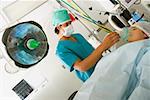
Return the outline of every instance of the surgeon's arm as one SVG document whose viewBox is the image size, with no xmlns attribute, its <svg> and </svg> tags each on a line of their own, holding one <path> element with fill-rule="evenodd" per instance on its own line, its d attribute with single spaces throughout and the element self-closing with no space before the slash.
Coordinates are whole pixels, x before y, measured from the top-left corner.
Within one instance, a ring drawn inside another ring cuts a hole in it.
<svg viewBox="0 0 150 100">
<path fill-rule="evenodd" d="M 88 57 L 83 60 L 78 59 L 74 64 L 74 66 L 73 67 L 78 70 L 82 71 L 86 71 L 92 67 L 96 64 L 98 60 L 102 58 L 102 53 L 113 45 L 117 42 L 118 42 L 120 37 L 119 36 L 117 33 L 113 32 L 112 32 L 107 36 L 106 37 L 102 43 L 102 44 L 97 47 Z"/>
</svg>

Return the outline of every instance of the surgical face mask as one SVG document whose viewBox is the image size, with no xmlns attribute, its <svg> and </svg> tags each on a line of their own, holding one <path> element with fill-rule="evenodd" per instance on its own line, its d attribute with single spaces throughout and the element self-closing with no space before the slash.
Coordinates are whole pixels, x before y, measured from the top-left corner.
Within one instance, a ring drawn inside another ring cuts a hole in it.
<svg viewBox="0 0 150 100">
<path fill-rule="evenodd" d="M 63 36 L 70 37 L 73 33 L 74 32 L 73 27 L 74 26 L 70 25 L 65 28 L 64 29 Z"/>
<path fill-rule="evenodd" d="M 129 33 L 129 29 L 126 27 L 124 28 L 123 29 L 120 35 L 122 41 L 123 40 L 124 42 L 128 42 Z"/>
</svg>

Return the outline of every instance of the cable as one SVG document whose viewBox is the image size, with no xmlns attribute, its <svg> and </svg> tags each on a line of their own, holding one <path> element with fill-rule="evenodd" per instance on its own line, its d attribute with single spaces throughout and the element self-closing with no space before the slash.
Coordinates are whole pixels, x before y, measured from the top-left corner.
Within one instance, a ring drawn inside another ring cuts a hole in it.
<svg viewBox="0 0 150 100">
<path fill-rule="evenodd" d="M 96 39 L 97 40 L 102 43 L 102 41 L 98 38 L 97 37 L 85 24 L 79 19 L 77 18 L 79 17 L 77 17 L 72 13 L 79 22 L 92 34 Z M 61 2 L 57 2 L 63 7 L 64 7 L 70 11 L 68 8 L 61 4 Z"/>
<path fill-rule="evenodd" d="M 141 3 L 141 0 L 138 0 L 133 4 L 138 5 Z"/>
<path fill-rule="evenodd" d="M 106 28 L 102 25 L 100 25 L 97 21 L 90 19 L 87 18 L 76 13 L 75 14 L 84 19 L 92 23 L 95 23 L 93 24 L 101 28 L 102 30 L 103 28 L 106 32 L 110 33 L 111 32 L 113 32 L 107 28 Z"/>
<path fill-rule="evenodd" d="M 78 9 L 77 11 L 77 8 L 74 7 L 69 4 L 63 0 L 56 0 L 58 1 L 62 2 L 61 1 L 71 8 L 77 12 L 78 12 L 89 18 L 91 18 L 86 14 L 81 13 Z"/>
<path fill-rule="evenodd" d="M 99 22 L 98 22 L 93 19 L 84 11 L 82 9 L 80 9 L 80 7 L 72 0 L 72 2 L 74 2 L 76 6 L 77 6 L 82 12 L 84 12 L 85 14 L 81 15 L 83 13 L 79 12 L 79 10 L 77 10 L 77 8 L 72 7 L 71 5 L 64 1 L 64 0 L 56 0 L 60 4 L 62 2 L 67 5 L 67 6 L 70 7 L 72 10 L 75 10 L 71 12 L 74 12 L 78 16 L 89 21 L 90 22 L 96 25 L 97 26 L 105 30 L 105 31 L 109 33 L 109 32 L 113 32 L 110 29 L 106 28 L 104 25 L 100 25 Z M 86 14 L 86 15 L 85 15 Z"/>
<path fill-rule="evenodd" d="M 137 20 L 135 21 L 137 22 L 141 20 L 144 16 L 144 14 L 142 14 L 140 18 Z"/>
</svg>

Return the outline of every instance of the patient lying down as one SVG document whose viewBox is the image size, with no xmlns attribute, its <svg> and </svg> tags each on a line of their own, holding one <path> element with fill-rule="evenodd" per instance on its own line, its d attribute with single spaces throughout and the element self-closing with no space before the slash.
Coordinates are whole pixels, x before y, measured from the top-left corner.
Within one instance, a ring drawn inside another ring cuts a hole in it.
<svg viewBox="0 0 150 100">
<path fill-rule="evenodd" d="M 123 34 L 125 34 L 121 37 L 125 38 L 123 39 L 129 42 L 132 42 L 140 40 L 148 39 L 150 36 L 150 23 L 146 22 L 140 22 L 128 28 L 124 28 L 123 30 Z"/>
</svg>

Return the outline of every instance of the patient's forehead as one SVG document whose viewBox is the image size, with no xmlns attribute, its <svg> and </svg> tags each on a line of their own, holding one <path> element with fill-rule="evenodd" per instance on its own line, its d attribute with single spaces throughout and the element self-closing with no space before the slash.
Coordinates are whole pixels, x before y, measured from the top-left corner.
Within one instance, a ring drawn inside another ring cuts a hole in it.
<svg viewBox="0 0 150 100">
<path fill-rule="evenodd" d="M 143 33 L 144 31 L 134 26 L 131 27 L 130 26 L 128 30 L 130 30 L 127 32 L 131 33 L 135 30 L 141 30 L 139 31 Z"/>
</svg>

